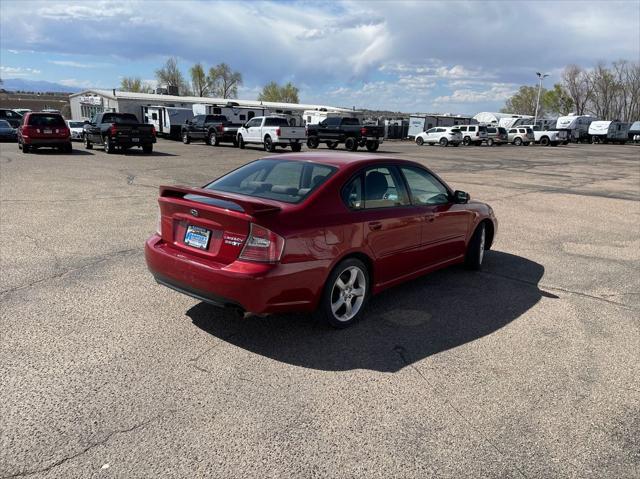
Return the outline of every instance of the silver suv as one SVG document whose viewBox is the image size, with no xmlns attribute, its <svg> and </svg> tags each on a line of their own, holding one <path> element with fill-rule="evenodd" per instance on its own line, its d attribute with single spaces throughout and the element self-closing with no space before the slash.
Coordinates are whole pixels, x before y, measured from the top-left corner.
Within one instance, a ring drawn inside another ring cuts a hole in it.
<svg viewBox="0 0 640 479">
<path fill-rule="evenodd" d="M 463 143 L 466 147 L 472 143 L 479 146 L 488 139 L 487 131 L 487 127 L 483 125 L 459 125 L 458 127 L 462 134 L 463 139 Z"/>
<path fill-rule="evenodd" d="M 535 137 L 533 131 L 531 127 L 516 127 L 508 130 L 508 142 L 518 146 L 524 145 L 527 146 L 535 141 Z"/>
</svg>

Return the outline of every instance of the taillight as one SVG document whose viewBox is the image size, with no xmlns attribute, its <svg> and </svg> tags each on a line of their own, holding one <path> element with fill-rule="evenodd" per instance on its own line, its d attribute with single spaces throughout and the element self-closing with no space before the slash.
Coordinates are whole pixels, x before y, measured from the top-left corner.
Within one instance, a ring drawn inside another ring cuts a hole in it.
<svg viewBox="0 0 640 479">
<path fill-rule="evenodd" d="M 280 260 L 285 244 L 285 239 L 264 227 L 251 223 L 250 226 L 250 233 L 240 254 L 239 259 L 258 262 L 276 263 Z"/>
<path fill-rule="evenodd" d="M 31 126 L 27 125 L 22 127 L 22 135 L 26 137 L 29 137 L 33 132 L 35 129 Z"/>
<path fill-rule="evenodd" d="M 276 136 L 281 136 L 281 128 L 279 127 L 277 127 L 275 131 Z"/>
<path fill-rule="evenodd" d="M 366 136 L 367 134 L 367 129 L 364 127 L 363 126 L 360 130 L 361 137 L 362 136 Z"/>
<path fill-rule="evenodd" d="M 153 138 L 154 137 L 156 137 L 157 133 L 155 128 L 152 124 L 152 130 L 151 130 Z"/>
<path fill-rule="evenodd" d="M 63 136 L 67 137 L 71 135 L 71 130 L 65 127 L 66 128 L 61 129 L 60 132 Z"/>
<path fill-rule="evenodd" d="M 116 135 L 117 131 L 117 126 L 114 122 L 110 127 L 109 130 L 109 134 L 112 135 Z"/>
<path fill-rule="evenodd" d="M 216 126 L 216 128 L 218 131 L 218 132 L 222 134 L 224 131 L 224 126 L 221 124 L 220 124 Z"/>
</svg>

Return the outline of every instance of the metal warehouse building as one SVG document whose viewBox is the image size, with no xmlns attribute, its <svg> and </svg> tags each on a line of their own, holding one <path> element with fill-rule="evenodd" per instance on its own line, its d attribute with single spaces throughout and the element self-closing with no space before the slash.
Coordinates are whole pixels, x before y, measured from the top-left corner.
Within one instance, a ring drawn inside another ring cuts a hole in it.
<svg viewBox="0 0 640 479">
<path fill-rule="evenodd" d="M 352 110 L 324 105 L 300 104 L 265 102 L 253 100 L 226 99 L 220 98 L 183 96 L 159 94 L 127 92 L 112 90 L 93 89 L 70 95 L 71 116 L 73 120 L 82 120 L 89 119 L 97 113 L 105 111 L 111 111 L 135 114 L 142 123 L 143 121 L 143 107 L 156 106 L 191 108 L 196 104 L 225 106 L 231 102 L 234 106 L 245 107 L 251 107 L 268 109 L 270 113 L 284 113 L 300 115 L 306 110 L 317 110 L 324 109 L 335 112 L 352 112 Z"/>
</svg>

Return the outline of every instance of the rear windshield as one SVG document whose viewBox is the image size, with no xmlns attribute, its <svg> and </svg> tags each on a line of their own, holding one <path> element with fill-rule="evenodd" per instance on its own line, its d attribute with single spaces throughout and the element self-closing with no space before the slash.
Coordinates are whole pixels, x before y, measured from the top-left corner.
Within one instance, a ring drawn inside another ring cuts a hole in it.
<svg viewBox="0 0 640 479">
<path fill-rule="evenodd" d="M 324 183 L 329 176 L 337 169 L 327 165 L 308 162 L 271 159 L 261 159 L 248 164 L 216 180 L 204 188 L 291 203 L 297 203 L 301 201 L 310 193 Z"/>
<path fill-rule="evenodd" d="M 31 114 L 29 117 L 28 124 L 31 126 L 35 126 L 44 127 L 48 126 L 57 127 L 67 127 L 65 122 L 61 115 L 57 114 Z"/>
<path fill-rule="evenodd" d="M 497 131 L 497 129 L 496 128 L 488 127 L 487 130 L 488 133 L 496 133 Z"/>
<path fill-rule="evenodd" d="M 265 119 L 264 127 L 265 126 L 289 126 L 289 124 L 286 118 L 276 117 L 269 117 Z"/>
<path fill-rule="evenodd" d="M 358 119 L 359 118 L 353 118 L 345 117 L 347 118 L 342 118 L 342 125 L 359 125 L 360 123 Z"/>
<path fill-rule="evenodd" d="M 132 114 L 123 113 L 119 114 L 113 113 L 108 114 L 104 114 L 102 121 L 104 123 L 112 123 L 125 125 L 129 125 L 138 124 L 138 120 L 136 116 Z"/>
<path fill-rule="evenodd" d="M 479 131 L 484 132 L 488 131 L 487 130 L 487 127 L 485 126 L 479 126 L 478 129 L 479 127 Z"/>
<path fill-rule="evenodd" d="M 83 128 L 84 124 L 83 122 L 77 121 L 70 121 L 69 123 L 69 127 L 72 128 Z"/>
</svg>

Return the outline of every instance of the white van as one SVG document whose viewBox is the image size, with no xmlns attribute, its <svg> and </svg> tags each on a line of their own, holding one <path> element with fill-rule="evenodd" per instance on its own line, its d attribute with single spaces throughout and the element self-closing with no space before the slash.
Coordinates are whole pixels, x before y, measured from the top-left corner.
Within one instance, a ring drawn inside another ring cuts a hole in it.
<svg viewBox="0 0 640 479">
<path fill-rule="evenodd" d="M 630 125 L 627 123 L 616 121 L 593 121 L 589 126 L 588 132 L 591 138 L 592 143 L 621 143 L 623 144 L 627 142 Z"/>
</svg>

